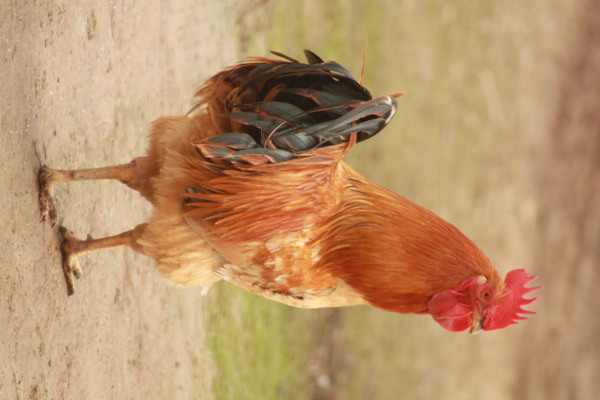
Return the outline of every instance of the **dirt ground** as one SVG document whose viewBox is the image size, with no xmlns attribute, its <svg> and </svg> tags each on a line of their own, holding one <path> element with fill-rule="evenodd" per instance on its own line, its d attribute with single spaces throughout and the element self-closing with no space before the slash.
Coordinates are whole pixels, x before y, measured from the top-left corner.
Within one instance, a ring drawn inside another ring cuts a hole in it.
<svg viewBox="0 0 600 400">
<path fill-rule="evenodd" d="M 76 282 L 76 295 L 67 298 L 61 264 L 57 229 L 39 219 L 37 173 L 41 164 L 62 168 L 93 167 L 127 162 L 144 151 L 147 123 L 159 115 L 179 114 L 189 109 L 191 91 L 213 72 L 239 58 L 250 42 L 263 54 L 266 46 L 259 36 L 249 38 L 250 26 L 264 1 L 248 2 L 241 8 L 235 0 L 138 2 L 130 0 L 100 2 L 30 1 L 0 0 L 0 125 L 0 190 L 3 206 L 0 215 L 0 365 L 0 399 L 157 398 L 214 398 L 212 386 L 215 369 L 206 341 L 206 299 L 197 291 L 172 287 L 158 277 L 150 261 L 128 250 L 107 251 L 81 258 L 84 277 Z M 475 215 L 479 220 L 483 246 L 510 250 L 501 262 L 508 264 L 516 258 L 541 277 L 543 299 L 535 306 L 538 313 L 519 334 L 507 334 L 516 358 L 509 375 L 499 375 L 500 382 L 479 382 L 476 374 L 458 379 L 466 385 L 504 390 L 488 393 L 487 398 L 589 399 L 600 390 L 600 298 L 596 293 L 600 278 L 600 19 L 600 6 L 591 0 L 576 7 L 566 6 L 562 21 L 573 27 L 555 46 L 544 41 L 544 34 L 559 28 L 527 20 L 519 5 L 506 13 L 504 19 L 521 18 L 518 23 L 533 28 L 510 36 L 517 73 L 505 84 L 515 86 L 512 102 L 501 110 L 493 103 L 496 127 L 514 136 L 495 162 L 506 164 L 490 175 L 489 186 L 500 190 L 500 198 L 488 191 Z M 150 208 L 139 196 L 114 182 L 76 183 L 56 189 L 61 222 L 82 237 L 89 233 L 98 237 L 125 231 L 143 220 Z M 536 54 L 540 42 L 556 63 L 546 71 L 537 70 Z M 322 357 L 337 371 L 348 359 L 336 353 L 337 343 L 327 342 L 325 347 L 334 351 Z M 355 361 L 346 380 L 338 378 L 338 384 L 352 380 L 352 374 L 368 374 L 372 365 Z M 481 373 L 493 375 L 495 366 L 481 365 Z M 448 387 L 456 387 L 456 376 L 448 375 Z M 501 105 L 505 100 L 484 82 Z M 484 360 L 487 354 L 482 345 L 474 345 Z M 498 233 L 483 232 L 491 225 L 498 229 Z M 514 237 L 502 239 L 507 231 L 516 232 Z M 534 44 L 519 47 L 520 39 Z M 504 346 L 503 339 L 488 342 Z"/>
<path fill-rule="evenodd" d="M 80 260 L 86 278 L 76 282 L 76 295 L 67 299 L 60 264 L 58 231 L 39 219 L 36 176 L 41 164 L 64 168 L 107 165 L 124 162 L 144 152 L 146 126 L 155 116 L 185 112 L 189 107 L 193 90 L 212 72 L 239 58 L 238 15 L 236 1 L 178 1 L 144 2 L 131 1 L 83 2 L 50 1 L 46 2 L 1 0 L 0 4 L 1 78 L 0 188 L 3 204 L 0 233 L 0 399 L 167 398 L 190 398 L 189 392 L 211 399 L 212 365 L 204 343 L 204 300 L 198 292 L 171 287 L 157 277 L 150 261 L 129 251 L 111 251 L 94 260 Z M 147 204 L 136 194 L 113 182 L 64 186 L 56 191 L 62 222 L 83 238 L 89 233 L 98 237 L 126 230 L 139 223 L 149 210 Z"/>
</svg>

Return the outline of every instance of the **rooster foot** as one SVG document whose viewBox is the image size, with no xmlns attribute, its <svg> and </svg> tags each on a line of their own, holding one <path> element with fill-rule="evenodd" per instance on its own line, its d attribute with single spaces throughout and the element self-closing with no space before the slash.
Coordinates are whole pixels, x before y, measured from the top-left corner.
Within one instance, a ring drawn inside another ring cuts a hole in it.
<svg viewBox="0 0 600 400">
<path fill-rule="evenodd" d="M 55 202 L 52 193 L 52 185 L 58 181 L 57 176 L 53 170 L 45 166 L 40 169 L 38 177 L 39 187 L 39 204 L 42 221 L 48 220 L 53 228 L 57 222 L 57 214 Z"/>
<path fill-rule="evenodd" d="M 65 277 L 68 295 L 74 294 L 74 282 L 73 277 L 80 278 L 82 274 L 82 270 L 77 259 L 77 255 L 82 252 L 80 250 L 82 244 L 86 243 L 78 239 L 69 231 L 64 227 L 61 226 L 59 231 L 62 239 L 61 249 L 62 255 L 62 266 Z"/>
</svg>

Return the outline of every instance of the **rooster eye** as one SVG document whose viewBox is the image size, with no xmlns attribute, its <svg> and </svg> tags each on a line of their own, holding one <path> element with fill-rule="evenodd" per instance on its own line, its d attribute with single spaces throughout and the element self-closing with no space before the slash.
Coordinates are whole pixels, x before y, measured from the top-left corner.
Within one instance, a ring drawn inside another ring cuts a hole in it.
<svg viewBox="0 0 600 400">
<path fill-rule="evenodd" d="M 491 290 L 489 289 L 484 289 L 481 293 L 482 298 L 485 299 L 489 299 L 491 295 Z"/>
</svg>

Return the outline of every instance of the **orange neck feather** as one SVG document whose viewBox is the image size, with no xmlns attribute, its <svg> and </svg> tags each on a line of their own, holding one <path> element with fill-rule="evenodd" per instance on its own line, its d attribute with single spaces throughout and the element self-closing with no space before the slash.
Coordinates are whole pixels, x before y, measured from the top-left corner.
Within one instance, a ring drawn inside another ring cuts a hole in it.
<svg viewBox="0 0 600 400">
<path fill-rule="evenodd" d="M 455 227 L 426 209 L 363 178 L 342 163 L 342 167 L 349 177 L 342 202 L 336 213 L 328 219 L 318 240 L 321 247 L 322 260 L 318 267 L 327 269 L 359 292 L 372 305 L 391 311 L 410 313 L 427 313 L 427 300 L 437 293 L 454 288 L 470 275 L 483 275 L 496 286 L 502 286 L 502 281 L 496 270 L 481 250 Z"/>
</svg>

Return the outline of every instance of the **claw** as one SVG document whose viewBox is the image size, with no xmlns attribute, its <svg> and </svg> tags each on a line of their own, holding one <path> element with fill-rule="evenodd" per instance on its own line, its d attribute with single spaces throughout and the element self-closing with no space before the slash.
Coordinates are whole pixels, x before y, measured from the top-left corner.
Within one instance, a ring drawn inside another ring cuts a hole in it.
<svg viewBox="0 0 600 400">
<path fill-rule="evenodd" d="M 39 185 L 39 204 L 42 221 L 48 220 L 53 228 L 57 222 L 57 214 L 55 202 L 51 190 L 52 186 L 56 181 L 56 174 L 50 169 L 44 166 L 40 169 L 38 177 Z"/>
<path fill-rule="evenodd" d="M 74 294 L 74 284 L 73 277 L 80 278 L 82 274 L 82 270 L 78 262 L 76 247 L 81 241 L 78 239 L 69 231 L 65 227 L 61 226 L 59 230 L 62 240 L 61 250 L 62 254 L 62 265 L 67 287 L 68 296 Z"/>
</svg>

